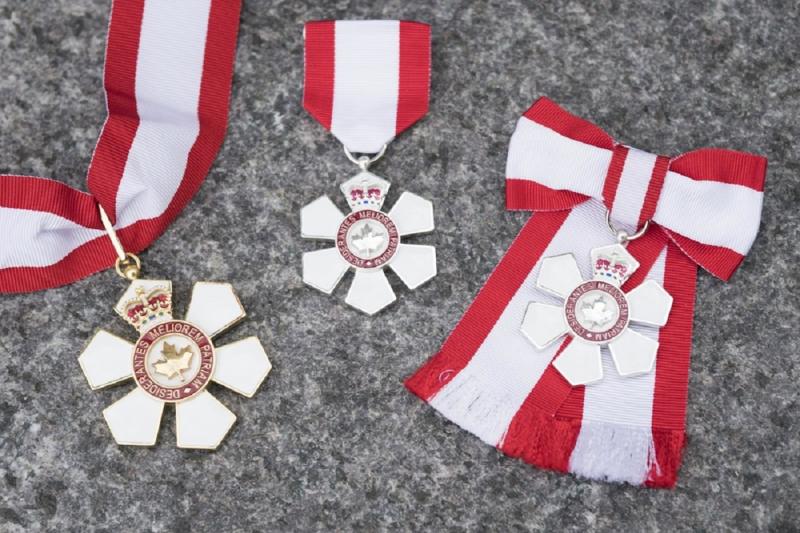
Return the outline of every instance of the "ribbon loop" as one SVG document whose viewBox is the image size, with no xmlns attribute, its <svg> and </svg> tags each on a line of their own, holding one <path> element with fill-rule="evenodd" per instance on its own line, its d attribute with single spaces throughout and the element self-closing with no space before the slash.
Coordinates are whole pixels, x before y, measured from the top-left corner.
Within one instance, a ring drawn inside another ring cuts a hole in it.
<svg viewBox="0 0 800 533">
<path fill-rule="evenodd" d="M 591 197 L 602 200 L 611 213 L 611 219 L 618 225 L 634 231 L 650 220 L 658 224 L 689 258 L 712 274 L 725 280 L 729 279 L 751 247 L 758 231 L 766 170 L 766 159 L 752 154 L 720 149 L 701 149 L 671 159 L 619 144 L 598 127 L 565 111 L 549 99 L 539 98 L 519 121 L 511 140 L 507 165 L 507 208 L 512 209 L 547 211 L 569 209 Z"/>
<path fill-rule="evenodd" d="M 668 166 L 668 158 L 623 145 L 615 145 L 611 162 L 604 182 L 603 193 L 603 200 L 614 222 L 634 231 L 652 218 Z"/>
<path fill-rule="evenodd" d="M 141 0 L 133 2 L 113 1 L 105 61 L 104 87 L 107 100 L 108 116 L 97 143 L 88 172 L 88 194 L 50 179 L 26 176 L 0 175 L 0 229 L 6 238 L 0 248 L 0 293 L 38 290 L 67 284 L 113 265 L 117 255 L 103 229 L 97 206 L 101 205 L 128 252 L 139 252 L 147 247 L 167 228 L 200 187 L 223 141 L 228 117 L 228 106 L 241 0 Z"/>
</svg>

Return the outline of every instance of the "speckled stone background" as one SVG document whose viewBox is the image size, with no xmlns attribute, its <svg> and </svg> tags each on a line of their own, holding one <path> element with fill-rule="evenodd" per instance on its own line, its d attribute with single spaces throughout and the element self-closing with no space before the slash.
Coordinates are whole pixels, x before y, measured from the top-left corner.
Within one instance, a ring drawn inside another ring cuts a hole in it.
<svg viewBox="0 0 800 533">
<path fill-rule="evenodd" d="M 232 280 L 250 316 L 225 339 L 257 334 L 265 343 L 276 369 L 252 401 L 217 387 L 213 390 L 240 418 L 218 453 L 188 452 L 174 449 L 174 414 L 168 409 L 155 449 L 118 448 L 111 439 L 100 410 L 130 389 L 127 385 L 91 393 L 75 359 L 97 326 L 125 336 L 132 332 L 109 310 L 125 286 L 109 271 L 66 287 L 34 294 L 0 296 L 0 531 L 62 531 L 551 530 L 690 530 L 797 531 L 800 516 L 798 394 L 800 347 L 798 340 L 800 166 L 796 158 L 800 131 L 800 8 L 797 1 L 617 2 L 330 1 L 252 1 L 243 8 L 227 140 L 203 188 L 176 222 L 143 256 L 148 273 L 173 279 L 180 313 L 194 279 Z M 504 211 L 503 174 L 508 140 L 516 119 L 538 95 L 547 95 L 637 147 L 670 155 L 709 144 L 765 154 L 770 161 L 762 230 L 753 250 L 730 285 L 700 274 L 688 414 L 689 442 L 677 490 L 659 491 L 598 483 L 542 471 L 506 457 L 441 417 L 404 390 L 400 382 L 440 346 L 527 217 Z M 316 18 L 413 18 L 433 23 L 434 37 L 432 112 L 396 142 L 375 170 L 394 181 L 393 199 L 406 188 L 435 201 L 438 232 L 419 240 L 438 246 L 440 275 L 414 293 L 398 287 L 398 304 L 370 320 L 343 305 L 346 282 L 329 298 L 301 284 L 300 253 L 314 246 L 299 239 L 299 208 L 321 193 L 337 195 L 337 184 L 353 171 L 337 143 L 301 107 L 303 21 Z M 101 74 L 109 0 L 0 0 L 0 171 L 50 176 L 80 188 L 104 114 Z"/>
</svg>

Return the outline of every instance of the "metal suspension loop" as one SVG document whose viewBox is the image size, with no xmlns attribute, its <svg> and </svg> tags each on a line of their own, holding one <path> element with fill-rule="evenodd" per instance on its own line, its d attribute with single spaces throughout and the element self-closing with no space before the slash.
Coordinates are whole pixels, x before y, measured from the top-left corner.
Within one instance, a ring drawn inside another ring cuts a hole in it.
<svg viewBox="0 0 800 533">
<path fill-rule="evenodd" d="M 110 221 L 107 214 L 98 202 L 98 207 L 101 220 L 114 248 L 117 255 L 117 259 L 115 263 L 115 269 L 118 275 L 128 280 L 132 281 L 139 278 L 141 270 L 141 262 L 137 255 L 125 251 L 119 238 Z"/>
<path fill-rule="evenodd" d="M 389 143 L 383 145 L 379 152 L 371 157 L 367 155 L 363 155 L 357 158 L 351 153 L 347 147 L 343 145 L 344 151 L 348 159 L 364 171 L 367 171 L 370 165 L 379 160 L 386 152 Z"/>
<path fill-rule="evenodd" d="M 618 243 L 624 245 L 633 240 L 635 240 L 643 236 L 649 227 L 650 220 L 647 220 L 634 234 L 629 234 L 624 230 L 619 230 L 613 226 L 610 216 L 610 211 L 607 210 L 606 215 L 606 222 L 609 228 L 615 235 Z"/>
</svg>

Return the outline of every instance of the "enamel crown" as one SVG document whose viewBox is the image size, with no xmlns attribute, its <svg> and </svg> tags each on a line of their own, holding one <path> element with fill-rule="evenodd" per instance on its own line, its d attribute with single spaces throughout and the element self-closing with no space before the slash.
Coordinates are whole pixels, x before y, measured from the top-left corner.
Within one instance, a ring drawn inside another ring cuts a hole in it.
<svg viewBox="0 0 800 533">
<path fill-rule="evenodd" d="M 172 300 L 171 283 L 150 285 L 146 283 L 133 284 L 120 300 L 115 309 L 128 323 L 138 330 L 157 321 L 170 318 L 172 314 Z"/>
<path fill-rule="evenodd" d="M 637 260 L 620 245 L 613 245 L 594 249 L 592 252 L 593 275 L 594 279 L 608 282 L 620 287 L 635 271 L 640 266 Z"/>
<path fill-rule="evenodd" d="M 341 191 L 345 196 L 350 207 L 354 211 L 366 209 L 380 210 L 383 204 L 390 187 L 389 182 L 367 171 L 358 174 L 341 185 Z"/>
</svg>

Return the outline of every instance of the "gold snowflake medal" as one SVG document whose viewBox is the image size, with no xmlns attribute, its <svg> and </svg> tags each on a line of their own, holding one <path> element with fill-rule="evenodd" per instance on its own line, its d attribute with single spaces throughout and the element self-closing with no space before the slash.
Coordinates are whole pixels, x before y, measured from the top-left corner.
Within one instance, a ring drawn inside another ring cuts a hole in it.
<svg viewBox="0 0 800 533">
<path fill-rule="evenodd" d="M 139 279 L 140 263 L 136 256 L 125 253 L 105 214 L 100 212 L 118 255 L 117 272 L 132 282 L 113 309 L 138 331 L 140 337 L 133 343 L 103 330 L 97 332 L 78 359 L 92 390 L 132 379 L 137 387 L 104 410 L 103 415 L 116 442 L 121 445 L 152 446 L 156 442 L 164 407 L 167 403 L 175 405 L 177 447 L 216 450 L 234 423 L 237 417 L 207 390 L 209 383 L 215 382 L 247 397 L 252 397 L 271 370 L 271 364 L 258 338 L 250 337 L 217 348 L 212 339 L 245 317 L 245 312 L 229 283 L 196 282 L 184 321 L 172 317 L 171 281 Z"/>
<path fill-rule="evenodd" d="M 536 283 L 538 288 L 564 300 L 561 306 L 535 302 L 528 305 L 520 331 L 540 350 L 565 336 L 572 338 L 552 363 L 562 376 L 573 386 L 588 384 L 603 379 L 601 347 L 608 347 L 617 372 L 621 376 L 627 377 L 652 372 L 660 342 L 629 328 L 631 322 L 660 327 L 666 324 L 672 305 L 673 298 L 655 280 L 647 280 L 626 294 L 619 288 L 640 267 L 639 262 L 624 248 L 628 242 L 643 235 L 649 225 L 645 224 L 634 236 L 614 229 L 619 243 L 591 250 L 593 275 L 591 280 L 584 280 L 574 256 L 570 253 L 543 259 Z"/>
<path fill-rule="evenodd" d="M 355 159 L 345 147 L 345 152 L 362 170 L 340 186 L 351 209 L 349 215 L 344 215 L 329 197 L 323 196 L 305 206 L 301 212 L 301 233 L 304 238 L 335 241 L 335 246 L 303 254 L 303 282 L 327 294 L 331 294 L 348 270 L 355 270 L 355 276 L 344 301 L 350 305 L 369 315 L 375 314 L 396 300 L 396 296 L 384 272 L 385 267 L 391 268 L 409 289 L 414 289 L 436 276 L 436 255 L 434 246 L 405 244 L 400 241 L 407 236 L 434 231 L 433 205 L 430 201 L 409 192 L 403 192 L 388 214 L 381 211 L 390 183 L 368 171 L 368 167 L 384 153 L 386 146 L 373 159 L 365 156 Z"/>
</svg>

